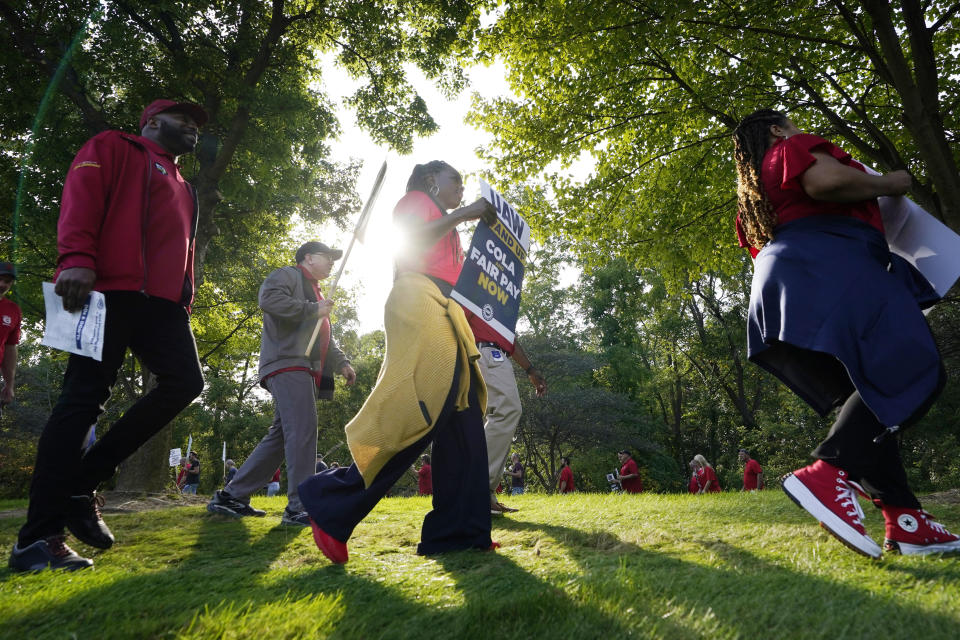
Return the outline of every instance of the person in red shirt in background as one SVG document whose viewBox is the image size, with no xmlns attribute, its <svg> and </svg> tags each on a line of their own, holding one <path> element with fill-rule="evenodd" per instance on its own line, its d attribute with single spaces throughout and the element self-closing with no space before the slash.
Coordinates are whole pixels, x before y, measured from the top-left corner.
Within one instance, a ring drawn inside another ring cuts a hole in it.
<svg viewBox="0 0 960 640">
<path fill-rule="evenodd" d="M 694 455 L 694 461 L 697 466 L 697 474 L 700 485 L 700 489 L 697 493 L 718 492 L 722 490 L 713 468 L 701 454 Z"/>
<path fill-rule="evenodd" d="M 16 276 L 14 264 L 7 262 L 0 262 L 0 374 L 3 378 L 3 386 L 0 392 L 0 415 L 2 415 L 2 408 L 12 402 L 15 396 L 15 377 L 22 316 L 20 307 L 5 295 L 11 290 Z"/>
<path fill-rule="evenodd" d="M 618 456 L 621 466 L 619 474 L 621 487 L 626 493 L 643 493 L 643 485 L 636 462 L 632 458 L 629 450 L 622 450 L 618 452 Z"/>
<path fill-rule="evenodd" d="M 700 483 L 697 471 L 698 467 L 694 460 L 690 460 L 688 464 L 690 469 L 691 475 L 688 485 L 688 491 L 692 494 L 696 494 L 700 492 Z"/>
<path fill-rule="evenodd" d="M 569 493 L 575 491 L 575 485 L 572 471 L 569 466 L 570 462 L 569 457 L 561 457 L 560 461 L 562 466 L 558 480 L 558 489 L 559 493 Z"/>
<path fill-rule="evenodd" d="M 267 497 L 274 497 L 280 492 L 280 482 L 282 475 L 280 466 L 275 471 L 266 487 L 266 493 Z"/>
<path fill-rule="evenodd" d="M 432 495 L 432 473 L 430 456 L 425 454 L 421 458 L 422 464 L 417 473 L 418 477 L 418 491 L 419 495 Z"/>
<path fill-rule="evenodd" d="M 743 491 L 752 491 L 764 488 L 763 475 L 763 470 L 757 461 L 751 458 L 746 449 L 741 448 L 738 452 L 738 457 L 740 461 L 744 463 L 743 487 Z"/>
<path fill-rule="evenodd" d="M 101 361 L 71 353 L 59 398 L 38 441 L 27 519 L 10 554 L 9 567 L 15 571 L 34 571 L 46 568 L 76 570 L 94 564 L 65 545 L 65 528 L 85 544 L 101 549 L 109 548 L 115 539 L 101 518 L 96 488 L 114 475 L 118 466 L 201 394 L 204 382 L 188 313 L 194 294 L 194 251 L 199 208 L 195 190 L 180 174 L 177 158 L 194 150 L 207 115 L 198 104 L 156 99 L 141 112 L 139 135 L 112 130 L 95 135 L 80 149 L 66 173 L 57 232 L 58 255 L 55 290 L 67 311 L 82 311 L 92 289 L 104 293 L 106 310 Z M 91 426 L 101 415 L 128 349 L 156 376 L 158 384 L 124 412 L 84 454 L 83 447 Z"/>
</svg>

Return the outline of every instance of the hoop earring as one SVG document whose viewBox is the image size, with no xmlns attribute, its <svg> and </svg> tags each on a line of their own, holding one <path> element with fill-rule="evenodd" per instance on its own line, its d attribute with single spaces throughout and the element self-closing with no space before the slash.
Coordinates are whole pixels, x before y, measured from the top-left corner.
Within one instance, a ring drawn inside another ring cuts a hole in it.
<svg viewBox="0 0 960 640">
<path fill-rule="evenodd" d="M 439 189 L 438 185 L 434 184 L 429 190 L 430 194 L 434 196 L 435 197 L 439 194 Z"/>
</svg>

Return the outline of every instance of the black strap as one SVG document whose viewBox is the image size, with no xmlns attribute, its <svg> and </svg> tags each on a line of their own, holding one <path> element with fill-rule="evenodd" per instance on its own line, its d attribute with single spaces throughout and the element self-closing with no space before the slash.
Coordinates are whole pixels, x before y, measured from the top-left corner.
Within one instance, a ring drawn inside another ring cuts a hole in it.
<svg viewBox="0 0 960 640">
<path fill-rule="evenodd" d="M 432 275 L 427 274 L 423 274 L 435 284 L 443 295 L 449 298 L 451 294 L 453 287 L 450 283 Z"/>
</svg>

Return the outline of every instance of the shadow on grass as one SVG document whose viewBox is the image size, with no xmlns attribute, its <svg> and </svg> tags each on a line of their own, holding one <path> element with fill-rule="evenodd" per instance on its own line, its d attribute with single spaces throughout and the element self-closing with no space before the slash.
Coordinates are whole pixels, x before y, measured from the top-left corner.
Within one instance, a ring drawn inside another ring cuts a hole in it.
<svg viewBox="0 0 960 640">
<path fill-rule="evenodd" d="M 551 554 L 555 548 L 570 560 L 568 568 L 539 573 L 536 557 L 529 549 L 505 549 L 502 553 L 458 552 L 423 560 L 404 554 L 397 560 L 411 567 L 388 581 L 369 569 L 368 557 L 359 568 L 329 565 L 313 548 L 307 531 L 278 527 L 252 535 L 246 521 L 203 515 L 198 516 L 196 539 L 188 549 L 169 558 L 166 566 L 131 568 L 133 575 L 86 588 L 60 604 L 38 599 L 5 618 L 3 630 L 12 637 L 154 637 L 158 636 L 221 637 L 233 629 L 239 637 L 262 632 L 265 637 L 320 637 L 375 638 L 435 637 L 484 638 L 507 634 L 522 638 L 711 637 L 888 637 L 891 620 L 915 637 L 960 637 L 959 623 L 947 613 L 934 613 L 890 595 L 861 589 L 775 563 L 726 542 L 694 539 L 703 551 L 695 557 L 646 549 L 604 531 L 510 520 L 499 521 L 498 529 L 533 534 Z M 315 555 L 299 558 L 289 572 L 273 570 L 286 549 L 293 542 L 308 544 Z M 450 583 L 445 593 L 425 584 L 433 575 Z M 953 579 L 953 575 L 924 567 L 926 579 Z M 197 625 L 187 630 L 196 613 Z M 378 559 L 389 565 L 390 555 Z"/>
<path fill-rule="evenodd" d="M 66 637 L 129 638 L 152 637 L 185 627 L 197 611 L 226 602 L 249 600 L 247 594 L 253 591 L 255 600 L 276 599 L 278 594 L 259 585 L 261 577 L 303 529 L 277 526 L 254 538 L 243 520 L 214 515 L 189 513 L 176 515 L 196 522 L 198 533 L 193 544 L 176 549 L 177 538 L 166 531 L 163 537 L 152 531 L 156 525 L 139 535 L 137 518 L 120 529 L 126 537 L 133 538 L 110 571 L 130 571 L 131 577 L 121 577 L 101 586 L 80 586 L 103 579 L 96 568 L 74 574 L 43 572 L 39 576 L 53 585 L 62 580 L 76 582 L 79 593 L 61 603 L 54 603 L 42 598 L 14 610 L 27 610 L 19 615 L 4 615 L 3 634 L 26 638 Z M 160 555 L 153 548 L 149 554 L 155 566 L 137 565 L 137 545 L 170 545 L 169 553 Z M 0 580 L 17 575 L 4 568 Z M 176 519 L 169 529 L 176 530 Z M 191 534 L 184 528 L 184 537 Z"/>
<path fill-rule="evenodd" d="M 605 531 L 585 531 L 573 528 L 510 520 L 500 525 L 503 529 L 542 533 L 564 548 L 580 569 L 575 587 L 579 601 L 595 601 L 594 609 L 624 612 L 620 623 L 642 637 L 757 637 L 849 638 L 862 637 L 890 637 L 891 625 L 906 631 L 899 637 L 960 638 L 960 622 L 949 612 L 934 612 L 898 598 L 896 592 L 862 590 L 769 561 L 746 550 L 721 541 L 695 540 L 704 550 L 702 563 L 674 553 L 648 550 L 619 539 Z M 956 567 L 949 563 L 920 569 L 891 567 L 914 575 L 919 580 L 942 580 L 956 583 Z"/>
</svg>

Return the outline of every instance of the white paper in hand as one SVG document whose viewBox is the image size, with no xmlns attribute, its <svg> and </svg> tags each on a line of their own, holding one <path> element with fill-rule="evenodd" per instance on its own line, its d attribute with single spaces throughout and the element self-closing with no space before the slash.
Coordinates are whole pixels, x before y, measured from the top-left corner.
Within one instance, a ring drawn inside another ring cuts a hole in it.
<svg viewBox="0 0 960 640">
<path fill-rule="evenodd" d="M 83 308 L 76 312 L 67 312 L 63 305 L 62 298 L 55 293 L 53 283 L 44 282 L 42 285 L 45 303 L 46 317 L 44 334 L 41 343 L 47 346 L 92 358 L 98 361 L 102 360 L 103 336 L 106 313 L 105 298 L 101 292 L 91 291 Z"/>
<path fill-rule="evenodd" d="M 878 201 L 886 232 L 887 241 L 891 251 L 900 255 L 916 267 L 926 278 L 941 297 L 945 296 L 960 276 L 960 237 L 944 224 L 906 197 L 880 197 Z"/>
<path fill-rule="evenodd" d="M 907 197 L 878 197 L 878 203 L 882 217 L 887 242 L 890 250 L 907 260 L 926 278 L 941 297 L 945 296 L 960 276 L 960 236 Z M 868 166 L 864 165 L 869 174 L 881 175 Z"/>
</svg>

